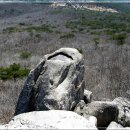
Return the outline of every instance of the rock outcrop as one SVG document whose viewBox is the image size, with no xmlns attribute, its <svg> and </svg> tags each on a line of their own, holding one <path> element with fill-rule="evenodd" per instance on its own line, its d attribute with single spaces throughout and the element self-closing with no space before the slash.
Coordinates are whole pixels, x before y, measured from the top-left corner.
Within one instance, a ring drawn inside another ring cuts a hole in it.
<svg viewBox="0 0 130 130">
<path fill-rule="evenodd" d="M 112 121 L 109 125 L 106 130 L 130 130 L 130 127 L 124 127 L 116 122 Z"/>
<path fill-rule="evenodd" d="M 109 125 L 106 130 L 118 129 L 116 130 L 120 129 L 123 129 L 123 126 L 113 121 L 109 124 Z"/>
<path fill-rule="evenodd" d="M 114 99 L 113 102 L 114 103 L 116 104 L 119 110 L 119 113 L 117 121 L 121 124 L 126 127 L 126 126 L 130 127 L 130 101 L 127 99 L 122 97 L 118 97 Z"/>
<path fill-rule="evenodd" d="M 85 117 L 86 113 L 84 110 L 86 106 L 86 102 L 85 104 L 84 100 L 81 100 L 77 105 L 74 110 L 74 112 L 75 112 L 80 115 Z"/>
<path fill-rule="evenodd" d="M 84 92 L 84 100 L 86 104 L 91 102 L 92 100 L 92 92 L 88 90 L 85 89 Z"/>
<path fill-rule="evenodd" d="M 116 119 L 118 116 L 118 109 L 116 105 L 114 103 L 102 101 L 94 101 L 88 104 L 84 104 L 83 100 L 82 102 L 79 103 L 75 109 L 75 112 L 79 114 L 84 116 L 85 118 L 88 115 L 95 116 L 97 119 L 97 126 L 100 127 L 107 127 L 111 121 L 117 120 Z"/>
<path fill-rule="evenodd" d="M 96 126 L 97 127 L 105 127 L 109 130 L 116 129 L 124 129 L 122 130 L 130 129 L 130 102 L 125 98 L 119 97 L 111 101 L 92 101 L 92 92 L 88 90 L 83 90 L 85 89 L 84 78 L 84 67 L 83 58 L 77 49 L 71 48 L 61 48 L 53 53 L 45 55 L 41 61 L 34 70 L 31 71 L 26 81 L 23 89 L 20 95 L 17 105 L 15 115 L 16 115 L 8 124 L 0 126 L 0 129 L 90 129 L 97 130 Z"/>
<path fill-rule="evenodd" d="M 81 116 L 75 113 L 70 111 L 55 110 L 51 110 L 49 111 L 37 111 L 20 114 L 14 117 L 9 124 L 8 124 L 1 126 L 0 125 L 0 129 L 88 129 L 97 130 L 97 129 L 93 122 L 93 116 L 91 119 L 91 116 L 88 120 Z"/>
<path fill-rule="evenodd" d="M 23 89 L 20 95 L 17 105 L 15 115 L 26 112 L 34 111 L 47 110 L 54 110 L 52 109 L 61 110 L 72 110 L 81 99 L 83 99 L 84 95 L 84 65 L 82 56 L 77 49 L 71 48 L 61 48 L 53 53 L 45 55 L 44 57 L 34 70 L 31 71 L 26 81 Z"/>
</svg>

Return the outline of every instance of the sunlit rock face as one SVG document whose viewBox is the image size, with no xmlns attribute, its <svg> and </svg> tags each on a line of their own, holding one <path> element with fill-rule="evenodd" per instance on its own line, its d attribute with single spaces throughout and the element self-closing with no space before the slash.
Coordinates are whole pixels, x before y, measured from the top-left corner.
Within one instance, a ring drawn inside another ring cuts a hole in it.
<svg viewBox="0 0 130 130">
<path fill-rule="evenodd" d="M 31 112 L 20 114 L 14 117 L 8 124 L 4 125 L 0 125 L 0 129 L 44 129 L 48 130 L 53 129 L 51 130 L 62 129 L 80 129 L 89 130 L 87 129 L 97 130 L 97 129 L 93 120 L 94 117 L 91 117 L 91 116 L 87 119 L 75 113 L 70 111 L 56 110 L 50 110 L 48 111 L 37 111 Z"/>
<path fill-rule="evenodd" d="M 23 89 L 20 95 L 16 109 L 16 115 L 22 113 L 31 111 L 50 110 L 54 109 L 59 110 L 72 110 L 81 99 L 82 101 L 84 94 L 84 66 L 82 54 L 80 54 L 78 50 L 73 48 L 61 48 L 53 53 L 45 55 L 41 61 L 34 70 L 31 71 L 26 81 Z"/>
</svg>

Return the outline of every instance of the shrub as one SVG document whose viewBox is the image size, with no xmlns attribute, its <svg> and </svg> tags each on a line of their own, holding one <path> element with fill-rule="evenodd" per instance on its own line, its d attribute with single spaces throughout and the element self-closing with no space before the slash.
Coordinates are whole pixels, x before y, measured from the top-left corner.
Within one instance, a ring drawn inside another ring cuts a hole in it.
<svg viewBox="0 0 130 130">
<path fill-rule="evenodd" d="M 67 39 L 75 37 L 76 36 L 72 33 L 68 33 L 66 34 L 62 35 L 61 34 L 60 39 Z"/>
<path fill-rule="evenodd" d="M 20 22 L 22 23 L 19 23 L 20 26 L 25 26 L 27 24 Z"/>
<path fill-rule="evenodd" d="M 49 13 L 53 14 L 61 14 L 63 12 L 60 10 L 54 10 Z"/>
<path fill-rule="evenodd" d="M 14 79 L 27 76 L 29 74 L 30 70 L 26 68 L 21 68 L 19 64 L 14 63 L 8 67 L 0 67 L 0 79 L 3 80 Z"/>
<path fill-rule="evenodd" d="M 6 27 L 8 28 L 4 29 L 3 30 L 4 33 L 8 33 L 19 32 L 21 30 L 19 28 L 15 27 Z"/>
<path fill-rule="evenodd" d="M 79 21 L 67 21 L 65 25 L 66 27 L 67 28 L 74 29 L 78 27 L 79 23 Z"/>
<path fill-rule="evenodd" d="M 116 32 L 116 30 L 112 29 L 106 29 L 105 31 L 107 35 L 111 35 L 111 36 L 115 34 Z"/>
<path fill-rule="evenodd" d="M 76 20 L 67 21 L 65 25 L 67 28 L 74 29 L 78 29 L 78 27 L 83 27 L 81 28 L 87 29 L 89 27 L 91 29 L 111 29 L 116 31 L 116 33 L 126 31 L 129 25 L 129 22 L 126 20 L 129 18 L 120 16 L 118 14 L 114 14 L 108 13 L 105 14 L 100 12 L 98 13 L 96 13 L 92 12 L 94 13 L 87 12 L 89 13 L 82 12 L 85 13 L 85 14 L 82 15 L 84 16 L 82 17 L 81 13 Z"/>
<path fill-rule="evenodd" d="M 5 33 L 9 33 L 20 32 L 24 31 L 33 32 L 33 31 L 38 32 L 45 32 L 49 33 L 53 32 L 51 28 L 53 28 L 55 27 L 50 25 L 44 24 L 43 25 L 35 26 L 31 26 L 31 25 L 27 27 L 21 28 L 22 27 L 17 28 L 19 27 L 8 27 L 5 29 L 3 29 L 4 34 Z M 19 23 L 19 25 L 24 25 L 22 26 L 26 25 L 23 23 Z"/>
<path fill-rule="evenodd" d="M 125 31 L 128 33 L 130 33 L 130 28 L 129 28 Z"/>
<path fill-rule="evenodd" d="M 83 49 L 82 48 L 78 48 L 76 49 L 80 52 L 79 53 L 83 54 Z"/>
<path fill-rule="evenodd" d="M 92 31 L 91 34 L 94 35 L 100 35 L 102 33 L 99 31 Z"/>
<path fill-rule="evenodd" d="M 115 40 L 117 40 L 117 44 L 120 45 L 121 45 L 125 44 L 125 40 L 127 37 L 126 33 L 122 33 L 118 34 L 113 35 L 112 39 L 113 38 Z"/>
<path fill-rule="evenodd" d="M 29 32 L 35 31 L 38 32 L 46 32 L 50 33 L 53 32 L 50 28 L 50 26 L 45 24 L 38 26 L 31 26 L 24 29 L 25 30 Z"/>
<path fill-rule="evenodd" d="M 80 32 L 84 31 L 84 28 L 80 27 L 78 27 L 78 31 Z"/>
<path fill-rule="evenodd" d="M 20 54 L 20 58 L 25 59 L 29 58 L 31 55 L 31 53 L 29 52 L 23 52 Z"/>
<path fill-rule="evenodd" d="M 97 45 L 99 44 L 99 38 L 95 38 L 93 39 L 96 46 Z"/>
<path fill-rule="evenodd" d="M 60 34 L 61 32 L 59 30 L 55 30 L 56 35 L 57 34 Z"/>
<path fill-rule="evenodd" d="M 35 37 L 37 38 L 41 38 L 41 34 L 36 34 Z"/>
</svg>

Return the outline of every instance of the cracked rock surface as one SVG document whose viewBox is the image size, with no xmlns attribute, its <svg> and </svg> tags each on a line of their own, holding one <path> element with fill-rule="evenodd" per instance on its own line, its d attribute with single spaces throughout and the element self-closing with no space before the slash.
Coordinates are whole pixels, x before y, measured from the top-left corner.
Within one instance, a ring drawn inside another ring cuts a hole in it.
<svg viewBox="0 0 130 130">
<path fill-rule="evenodd" d="M 80 54 L 78 50 L 73 48 L 62 48 L 50 54 L 45 55 L 41 61 L 37 66 L 36 68 L 31 71 L 25 83 L 22 91 L 19 98 L 16 109 L 15 114 L 16 115 L 23 113 L 32 111 L 51 110 L 72 110 L 80 100 L 82 100 L 84 96 L 84 66 L 82 54 Z"/>
</svg>

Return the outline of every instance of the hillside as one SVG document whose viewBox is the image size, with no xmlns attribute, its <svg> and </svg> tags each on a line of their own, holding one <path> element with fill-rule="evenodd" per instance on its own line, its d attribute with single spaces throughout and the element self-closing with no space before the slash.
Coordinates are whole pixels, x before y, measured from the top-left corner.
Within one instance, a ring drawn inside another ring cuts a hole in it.
<svg viewBox="0 0 130 130">
<path fill-rule="evenodd" d="M 26 78 L 30 70 L 34 68 L 39 62 L 43 55 L 50 53 L 62 47 L 73 47 L 78 49 L 84 55 L 85 65 L 85 81 L 87 89 L 93 92 L 94 96 L 94 100 L 111 100 L 119 96 L 130 98 L 129 91 L 130 71 L 130 17 L 129 8 L 130 4 L 122 4 L 123 7 L 115 5 L 99 5 L 105 7 L 113 8 L 119 12 L 117 13 L 113 13 L 105 11 L 101 12 L 101 11 L 84 10 L 76 9 L 69 7 L 53 7 L 47 4 L 0 4 L 0 71 L 0 112 L 0 123 L 7 122 L 10 120 L 14 113 L 14 109 L 20 93 Z M 124 12 L 124 6 L 126 7 Z"/>
</svg>

